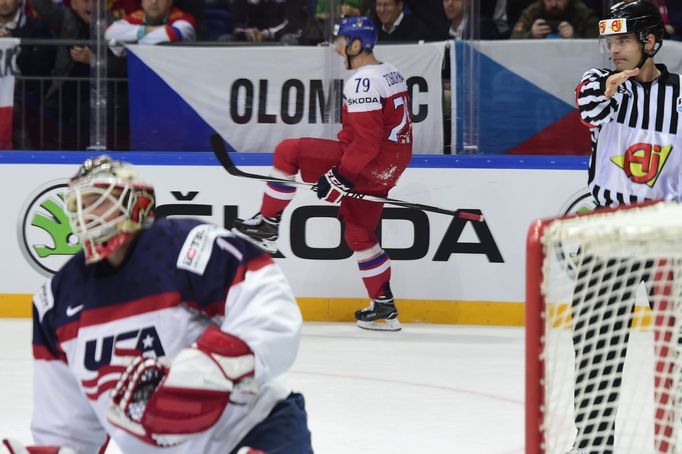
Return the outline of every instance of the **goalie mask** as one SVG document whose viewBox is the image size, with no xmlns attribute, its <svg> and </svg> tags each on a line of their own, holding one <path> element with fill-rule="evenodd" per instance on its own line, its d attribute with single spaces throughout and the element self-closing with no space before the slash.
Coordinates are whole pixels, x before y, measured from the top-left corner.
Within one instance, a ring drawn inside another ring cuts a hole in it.
<svg viewBox="0 0 682 454">
<path fill-rule="evenodd" d="M 150 225 L 154 216 L 155 199 L 153 187 L 138 180 L 133 166 L 127 163 L 113 160 L 109 156 L 104 155 L 93 159 L 86 160 L 72 179 L 64 195 L 66 213 L 69 218 L 72 230 L 80 239 L 85 255 L 86 263 L 93 263 L 104 259 L 117 249 L 135 232 Z"/>
</svg>

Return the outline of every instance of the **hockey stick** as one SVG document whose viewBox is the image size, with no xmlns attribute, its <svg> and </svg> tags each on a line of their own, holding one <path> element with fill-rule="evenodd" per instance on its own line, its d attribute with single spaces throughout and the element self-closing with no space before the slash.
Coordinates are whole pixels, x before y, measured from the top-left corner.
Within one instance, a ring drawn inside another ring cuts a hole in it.
<svg viewBox="0 0 682 454">
<path fill-rule="evenodd" d="M 234 176 L 259 180 L 267 182 L 281 183 L 290 186 L 306 187 L 312 190 L 316 190 L 317 184 L 285 179 L 270 176 L 248 173 L 237 168 L 230 157 L 227 148 L 219 134 L 212 134 L 211 139 L 212 151 L 224 169 L 230 174 Z M 390 204 L 396 206 L 448 215 L 464 219 L 478 222 L 482 222 L 484 218 L 482 214 L 459 210 L 449 210 L 437 207 L 395 199 L 354 192 L 347 192 L 345 196 L 368 201 Z"/>
</svg>

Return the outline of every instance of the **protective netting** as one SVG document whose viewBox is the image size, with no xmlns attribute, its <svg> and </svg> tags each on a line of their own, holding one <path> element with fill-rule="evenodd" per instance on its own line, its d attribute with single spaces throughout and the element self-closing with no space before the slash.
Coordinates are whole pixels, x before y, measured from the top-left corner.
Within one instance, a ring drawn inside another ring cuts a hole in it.
<svg viewBox="0 0 682 454">
<path fill-rule="evenodd" d="M 544 375 L 542 422 L 544 452 L 563 454 L 574 448 L 584 449 L 585 453 L 645 454 L 682 452 L 682 444 L 679 439 L 681 394 L 680 326 L 682 319 L 682 206 L 671 203 L 659 204 L 555 221 L 546 228 L 542 237 L 543 256 L 541 288 L 543 336 L 540 373 Z"/>
</svg>

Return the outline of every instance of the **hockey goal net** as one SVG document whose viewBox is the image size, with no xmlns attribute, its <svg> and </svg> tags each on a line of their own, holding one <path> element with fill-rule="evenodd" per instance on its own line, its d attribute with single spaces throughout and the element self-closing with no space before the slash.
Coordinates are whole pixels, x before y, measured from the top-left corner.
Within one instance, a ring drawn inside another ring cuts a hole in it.
<svg viewBox="0 0 682 454">
<path fill-rule="evenodd" d="M 681 453 L 680 432 L 681 386 L 680 332 L 682 318 L 682 206 L 671 201 L 648 204 L 536 222 L 530 227 L 527 245 L 526 318 L 526 454 L 564 454 L 575 448 L 573 452 L 622 454 Z"/>
</svg>

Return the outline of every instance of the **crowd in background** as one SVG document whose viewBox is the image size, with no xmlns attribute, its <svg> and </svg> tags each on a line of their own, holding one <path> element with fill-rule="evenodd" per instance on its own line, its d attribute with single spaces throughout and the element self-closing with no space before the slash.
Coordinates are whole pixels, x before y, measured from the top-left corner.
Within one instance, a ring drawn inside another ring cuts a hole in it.
<svg viewBox="0 0 682 454">
<path fill-rule="evenodd" d="M 330 20 L 353 15 L 365 15 L 371 17 L 380 30 L 380 41 L 442 40 L 456 38 L 486 39 L 525 38 L 570 38 L 593 37 L 597 34 L 593 26 L 615 0 L 339 0 L 334 2 L 326 0 L 107 0 L 108 19 L 112 24 L 117 22 L 172 27 L 179 14 L 191 24 L 187 34 L 169 35 L 166 40 L 281 42 L 293 44 L 317 44 L 328 38 L 326 30 L 331 30 Z M 20 21 L 36 21 L 47 27 L 47 32 L 56 37 L 64 37 L 64 33 L 54 16 L 64 15 L 72 35 L 77 35 L 76 29 L 90 22 L 96 0 L 1 0 L 0 5 L 0 36 L 23 36 L 14 22 L 16 12 L 26 17 Z M 661 10 L 669 39 L 682 39 L 682 3 L 670 0 L 650 0 Z M 147 33 L 119 36 L 125 42 L 142 40 Z M 570 25 L 574 33 L 562 32 L 558 27 L 563 23 Z M 155 15 L 157 24 L 149 24 L 144 20 Z M 538 20 L 543 21 L 545 26 L 535 24 Z"/>
<path fill-rule="evenodd" d="M 369 15 L 378 27 L 380 43 L 398 43 L 455 39 L 549 39 L 597 38 L 598 23 L 614 0 L 248 0 L 107 0 L 107 41 L 112 43 L 107 59 L 109 82 L 108 116 L 117 123 L 109 130 L 108 144 L 111 149 L 127 149 L 127 107 L 125 43 L 154 44 L 183 41 L 221 41 L 227 44 L 252 42 L 257 43 L 316 45 L 332 40 L 333 21 L 340 17 L 356 15 Z M 89 144 L 89 83 L 93 53 L 88 44 L 51 46 L 23 43 L 17 62 L 19 77 L 15 100 L 14 149 L 84 149 Z M 10 36 L 36 39 L 89 40 L 94 17 L 96 0 L 0 0 L 0 37 Z M 682 2 L 675 0 L 651 0 L 661 11 L 666 27 L 667 39 L 682 40 Z M 26 121 L 36 115 L 46 121 Z"/>
</svg>

